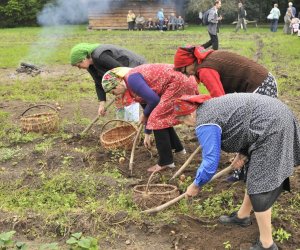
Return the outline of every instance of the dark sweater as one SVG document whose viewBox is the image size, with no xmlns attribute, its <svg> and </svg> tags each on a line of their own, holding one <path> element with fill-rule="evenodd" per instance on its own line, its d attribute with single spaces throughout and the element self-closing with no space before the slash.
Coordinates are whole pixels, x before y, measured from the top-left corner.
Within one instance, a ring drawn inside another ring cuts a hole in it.
<svg viewBox="0 0 300 250">
<path fill-rule="evenodd" d="M 210 68 L 215 70 L 219 73 L 220 77 L 225 93 L 244 92 L 252 92 L 259 87 L 266 78 L 268 74 L 268 70 L 261 65 L 247 58 L 231 52 L 223 51 L 214 51 L 205 58 L 198 68 Z"/>
<path fill-rule="evenodd" d="M 91 56 L 93 61 L 93 65 L 88 68 L 88 71 L 92 77 L 95 83 L 95 87 L 97 95 L 99 101 L 106 101 L 106 94 L 103 89 L 101 84 L 103 76 L 107 71 L 117 67 L 134 67 L 142 64 L 146 62 L 144 58 L 126 49 L 113 45 L 102 44 L 98 47 L 92 52 Z"/>
</svg>

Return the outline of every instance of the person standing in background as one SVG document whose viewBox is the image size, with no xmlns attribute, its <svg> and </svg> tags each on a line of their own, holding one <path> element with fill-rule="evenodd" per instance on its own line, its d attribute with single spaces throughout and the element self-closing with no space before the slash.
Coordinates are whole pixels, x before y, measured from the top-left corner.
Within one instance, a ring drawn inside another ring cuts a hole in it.
<svg viewBox="0 0 300 250">
<path fill-rule="evenodd" d="M 245 32 L 247 31 L 245 16 L 246 18 L 246 12 L 244 7 L 242 3 L 240 3 L 242 2 L 238 3 L 238 20 L 235 31 L 236 32 L 241 28 L 241 24 Z"/>
<path fill-rule="evenodd" d="M 157 18 L 159 22 L 159 29 L 162 33 L 163 31 L 164 16 L 163 9 L 160 9 L 157 13 Z"/>
<path fill-rule="evenodd" d="M 129 10 L 127 16 L 128 30 L 131 31 L 129 30 L 134 30 L 135 18 L 135 14 L 131 11 L 133 10 Z"/>
<path fill-rule="evenodd" d="M 201 46 L 205 48 L 205 49 L 211 46 L 214 50 L 218 50 L 219 44 L 217 33 L 218 33 L 218 23 L 221 19 L 222 21 L 222 16 L 218 17 L 218 11 L 221 7 L 221 1 L 217 0 L 216 0 L 214 6 L 209 10 L 208 21 L 208 31 L 210 38 L 210 40 Z"/>
<path fill-rule="evenodd" d="M 287 10 L 288 11 L 290 9 L 292 16 L 292 17 L 296 17 L 296 9 L 297 8 L 293 7 L 293 3 L 291 2 L 289 2 L 288 5 L 289 6 Z"/>
<path fill-rule="evenodd" d="M 292 18 L 291 9 L 288 8 L 286 13 L 284 17 L 284 25 L 283 32 L 286 34 L 291 34 L 291 20 Z"/>
<path fill-rule="evenodd" d="M 279 9 L 278 8 L 278 4 L 275 3 L 274 6 L 270 12 L 270 13 L 272 16 L 271 22 L 271 26 L 270 28 L 271 32 L 277 32 L 278 22 L 279 18 L 281 14 Z"/>
</svg>

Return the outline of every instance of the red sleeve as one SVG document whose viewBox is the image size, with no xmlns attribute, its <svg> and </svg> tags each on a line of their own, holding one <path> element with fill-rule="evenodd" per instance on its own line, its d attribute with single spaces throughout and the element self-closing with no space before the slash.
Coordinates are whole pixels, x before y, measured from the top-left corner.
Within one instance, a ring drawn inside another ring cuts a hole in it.
<svg viewBox="0 0 300 250">
<path fill-rule="evenodd" d="M 222 82 L 221 82 L 219 73 L 216 70 L 208 68 L 200 68 L 198 71 L 199 81 L 203 83 L 209 92 L 212 97 L 216 97 L 220 96 L 225 95 L 225 92 L 223 88 Z"/>
</svg>

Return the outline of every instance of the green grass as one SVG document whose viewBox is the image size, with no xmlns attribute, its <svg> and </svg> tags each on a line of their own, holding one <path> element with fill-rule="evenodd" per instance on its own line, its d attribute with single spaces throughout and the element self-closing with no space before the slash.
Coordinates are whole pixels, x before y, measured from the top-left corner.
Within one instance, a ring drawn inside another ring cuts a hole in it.
<svg viewBox="0 0 300 250">
<path fill-rule="evenodd" d="M 16 68 L 21 61 L 29 62 L 39 66 L 48 67 L 64 65 L 69 65 L 69 57 L 70 49 L 76 44 L 80 42 L 102 43 L 103 44 L 110 43 L 128 48 L 145 57 L 149 63 L 172 63 L 175 51 L 178 46 L 189 44 L 200 44 L 208 40 L 208 35 L 205 26 L 190 26 L 184 31 L 162 33 L 154 31 L 133 32 L 123 31 L 87 31 L 86 26 L 65 26 L 58 28 L 54 27 L 44 28 L 29 28 L 1 29 L 1 41 L 0 53 L 3 59 L 0 63 L 0 68 Z M 242 31 L 234 33 L 234 26 L 222 26 L 219 34 L 220 48 L 233 51 L 250 58 L 254 58 L 257 48 L 258 41 L 263 42 L 262 55 L 258 62 L 266 66 L 279 80 L 280 88 L 284 91 L 288 90 L 287 85 L 296 83 L 287 83 L 279 78 L 282 73 L 296 74 L 300 60 L 300 55 L 299 37 L 284 35 L 279 27 L 278 33 L 271 33 L 268 26 L 263 26 L 259 28 L 249 27 L 247 34 Z M 0 85 L 0 90 L 6 99 L 16 99 L 25 101 L 34 100 L 69 100 L 68 95 L 79 99 L 88 96 L 94 91 L 91 85 L 89 76 L 79 79 L 75 77 L 84 71 L 78 71 L 70 66 L 70 70 L 60 79 L 54 78 L 46 80 L 37 76 L 29 81 L 17 80 L 13 88 L 9 85 Z M 34 94 L 32 90 L 41 90 Z M 78 91 L 80 86 L 84 91 Z M 281 63 L 278 69 L 279 59 Z"/>
</svg>

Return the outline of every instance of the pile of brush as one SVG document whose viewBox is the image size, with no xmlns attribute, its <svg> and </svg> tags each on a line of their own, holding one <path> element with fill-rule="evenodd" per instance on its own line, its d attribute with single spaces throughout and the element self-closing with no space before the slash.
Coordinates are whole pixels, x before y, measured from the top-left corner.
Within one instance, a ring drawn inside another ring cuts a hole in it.
<svg viewBox="0 0 300 250">
<path fill-rule="evenodd" d="M 34 65 L 28 63 L 22 62 L 21 64 L 20 62 L 20 67 L 15 70 L 19 73 L 25 73 L 32 76 L 35 76 L 41 73 L 43 71 L 40 68 Z"/>
</svg>

